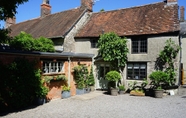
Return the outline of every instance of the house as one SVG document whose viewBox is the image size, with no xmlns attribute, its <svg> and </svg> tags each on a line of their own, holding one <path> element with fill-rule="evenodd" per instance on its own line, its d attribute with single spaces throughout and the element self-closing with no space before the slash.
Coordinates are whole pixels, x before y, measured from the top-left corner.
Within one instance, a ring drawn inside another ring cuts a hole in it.
<svg viewBox="0 0 186 118">
<path fill-rule="evenodd" d="M 184 16 L 185 12 L 184 14 L 185 10 L 185 9 L 182 5 L 182 7 L 180 7 L 180 25 L 181 29 L 180 30 L 180 38 L 181 50 L 181 54 L 180 58 L 181 56 L 182 70 L 183 71 L 182 78 L 182 84 L 186 84 L 186 62 L 185 57 L 186 59 L 186 54 L 184 53 L 186 49 L 185 44 L 186 46 L 186 22 Z"/>
<path fill-rule="evenodd" d="M 101 34 L 109 32 L 114 32 L 122 37 L 126 37 L 128 41 L 127 45 L 129 49 L 128 62 L 125 68 L 123 77 L 127 80 L 127 84 L 132 81 L 136 81 L 141 82 L 144 78 L 148 78 L 148 76 L 151 72 L 155 71 L 158 55 L 165 45 L 165 41 L 171 38 L 176 44 L 180 44 L 179 31 L 180 33 L 180 22 L 178 16 L 178 5 L 177 0 L 166 0 L 161 2 L 128 8 L 120 9 L 116 10 L 99 12 L 95 13 L 91 11 L 93 6 L 92 0 L 81 0 L 81 7 L 53 14 L 50 14 L 51 7 L 49 3 L 43 2 L 41 6 L 41 17 L 16 24 L 9 21 L 12 25 L 10 27 L 12 31 L 10 35 L 14 36 L 20 33 L 20 31 L 24 31 L 30 34 L 36 38 L 42 36 L 52 39 L 55 44 L 56 51 L 63 52 L 83 53 L 88 54 L 94 54 L 94 57 L 96 57 L 98 53 L 98 49 L 96 46 L 98 40 Z M 96 83 L 96 89 L 107 89 L 107 82 L 104 77 L 106 73 L 110 70 L 109 64 L 101 60 L 94 58 L 94 72 Z M 177 77 L 176 84 L 180 84 L 179 76 L 180 64 L 180 53 L 175 61 L 175 66 L 177 70 Z"/>
<path fill-rule="evenodd" d="M 11 29 L 10 36 L 14 36 L 18 35 L 22 31 L 31 34 L 34 38 L 38 38 L 42 36 L 50 39 L 54 41 L 56 53 L 38 52 L 28 52 L 12 50 L 3 45 L 0 48 L 0 55 L 1 53 L 0 61 L 3 61 L 3 63 L 10 63 L 16 58 L 27 58 L 30 60 L 36 60 L 40 63 L 38 67 L 42 70 L 42 74 L 43 78 L 46 76 L 52 76 L 65 75 L 71 88 L 71 95 L 75 95 L 76 91 L 75 82 L 73 74 L 73 67 L 79 64 L 87 65 L 90 70 L 92 63 L 92 58 L 94 54 L 79 53 L 75 53 L 74 44 L 74 37 L 78 31 L 88 20 L 90 16 L 92 9 L 89 4 L 92 4 L 92 2 L 85 0 L 81 0 L 81 7 L 72 9 L 65 11 L 53 14 L 51 14 L 51 7 L 49 1 L 43 0 L 43 3 L 41 5 L 41 17 L 15 24 L 16 18 L 7 18 L 6 23 L 6 27 Z M 59 82 L 52 82 L 49 86 L 50 90 L 48 94 L 48 99 L 61 98 L 61 86 L 62 84 L 60 80 Z"/>
<path fill-rule="evenodd" d="M 82 29 L 78 33 L 75 38 L 75 46 L 76 52 L 89 53 L 93 53 L 97 56 L 98 49 L 95 44 L 98 42 L 99 36 L 103 33 L 110 32 L 114 32 L 121 37 L 126 37 L 128 41 L 128 45 L 129 51 L 127 64 L 124 70 L 124 74 L 123 76 L 126 81 L 126 85 L 131 82 L 135 81 L 140 82 L 145 78 L 149 79 L 148 78 L 151 72 L 155 71 L 158 55 L 165 45 L 165 41 L 171 38 L 176 44 L 180 44 L 179 39 L 180 23 L 178 17 L 178 7 L 177 0 L 165 0 L 167 1 L 157 3 L 134 7 L 96 13 L 92 13 L 90 19 Z M 98 89 L 107 89 L 107 82 L 104 77 L 106 73 L 110 70 L 109 64 L 99 60 L 95 59 L 94 63 L 95 65 L 96 87 Z M 175 61 L 175 67 L 178 71 L 180 68 L 180 54 Z M 180 84 L 179 77 L 179 73 L 177 70 L 177 77 L 176 84 Z M 84 46 L 84 49 L 79 48 Z"/>
</svg>

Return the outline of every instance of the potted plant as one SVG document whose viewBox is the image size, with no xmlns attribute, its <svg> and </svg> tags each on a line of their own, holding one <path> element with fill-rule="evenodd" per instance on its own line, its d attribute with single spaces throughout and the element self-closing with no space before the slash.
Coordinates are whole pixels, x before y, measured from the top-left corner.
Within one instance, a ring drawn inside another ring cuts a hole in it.
<svg viewBox="0 0 186 118">
<path fill-rule="evenodd" d="M 119 94 L 124 94 L 125 92 L 125 86 L 124 85 L 120 85 L 119 88 Z"/>
<path fill-rule="evenodd" d="M 95 87 L 94 89 L 95 82 L 93 72 L 93 68 L 91 67 L 90 73 L 88 77 L 87 83 L 90 88 L 90 91 L 94 91 Z"/>
<path fill-rule="evenodd" d="M 46 86 L 42 85 L 41 84 L 40 88 L 38 88 L 37 92 L 36 90 L 37 103 L 38 105 L 42 105 L 42 104 L 46 103 L 46 95 L 48 94 L 49 90 Z"/>
<path fill-rule="evenodd" d="M 65 85 L 61 87 L 62 89 L 62 98 L 69 98 L 71 96 L 70 87 Z"/>
<path fill-rule="evenodd" d="M 76 66 L 72 69 L 74 69 L 75 81 L 77 86 L 76 89 L 76 94 L 82 94 L 86 93 L 87 88 L 86 90 L 85 86 L 86 88 L 86 82 L 88 78 L 88 71 L 87 66 L 83 65 L 79 65 L 77 66 Z"/>
<path fill-rule="evenodd" d="M 120 72 L 115 71 L 111 71 L 107 73 L 105 77 L 107 77 L 105 78 L 109 81 L 108 84 L 108 92 L 112 94 L 110 95 L 117 96 L 118 94 L 118 90 L 116 86 L 116 82 L 118 82 L 121 78 L 120 74 L 118 73 Z"/>
<path fill-rule="evenodd" d="M 156 72 L 152 72 L 149 76 L 149 77 L 151 80 L 151 85 L 153 86 L 154 90 L 154 97 L 158 98 L 162 98 L 163 96 L 163 91 L 162 87 L 166 82 L 167 79 L 168 81 L 167 77 L 168 79 L 168 74 L 164 73 L 166 72 L 160 71 L 154 71 Z"/>
</svg>

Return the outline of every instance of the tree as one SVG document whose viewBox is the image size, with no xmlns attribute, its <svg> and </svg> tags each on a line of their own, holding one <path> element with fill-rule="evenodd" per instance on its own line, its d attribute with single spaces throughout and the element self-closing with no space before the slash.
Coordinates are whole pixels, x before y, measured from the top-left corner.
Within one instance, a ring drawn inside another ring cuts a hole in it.
<svg viewBox="0 0 186 118">
<path fill-rule="evenodd" d="M 21 32 L 21 33 L 13 38 L 13 40 L 11 40 L 9 44 L 10 44 L 11 47 L 13 47 L 18 50 L 31 51 L 36 51 L 49 52 L 53 52 L 55 51 L 54 46 L 54 42 L 53 44 L 52 40 L 42 37 L 38 38 L 39 39 L 34 39 L 31 35 L 24 32 Z"/>
<path fill-rule="evenodd" d="M 125 66 L 127 62 L 128 47 L 127 46 L 127 40 L 126 38 L 122 38 L 118 36 L 118 35 L 113 32 L 108 32 L 110 33 L 106 33 L 101 35 L 99 40 L 98 41 L 98 46 L 99 50 L 98 51 L 98 55 L 101 56 L 104 61 L 109 62 L 110 62 L 111 67 L 116 70 L 119 70 L 122 76 L 123 74 L 122 68 L 125 67 Z"/>
<path fill-rule="evenodd" d="M 6 18 L 10 17 L 11 18 L 17 13 L 16 9 L 20 4 L 24 4 L 22 3 L 29 1 L 27 0 L 13 0 L 9 1 L 5 0 L 1 0 L 0 3 L 0 20 L 6 20 Z"/>
<path fill-rule="evenodd" d="M 0 20 L 4 20 L 5 22 L 6 18 L 13 18 L 13 16 L 17 13 L 16 9 L 20 4 L 24 4 L 22 3 L 29 1 L 27 0 L 10 0 L 12 1 L 4 0 L 0 0 Z M 6 29 L 2 28 L 0 28 L 0 43 L 7 43 L 7 42 L 10 38 L 7 34 L 10 32 Z"/>
</svg>

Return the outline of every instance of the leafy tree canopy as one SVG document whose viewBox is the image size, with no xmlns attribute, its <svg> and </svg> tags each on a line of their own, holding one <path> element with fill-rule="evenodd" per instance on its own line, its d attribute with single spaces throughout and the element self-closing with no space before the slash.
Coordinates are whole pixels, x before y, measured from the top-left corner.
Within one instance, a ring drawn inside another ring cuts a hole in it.
<svg viewBox="0 0 186 118">
<path fill-rule="evenodd" d="M 11 18 L 17 13 L 16 9 L 20 4 L 24 4 L 22 3 L 29 1 L 27 0 L 0 0 L 0 20 L 4 20 L 5 21 L 7 17 Z M 0 28 L 0 43 L 7 43 L 7 41 L 11 38 L 7 35 L 9 31 L 7 29 L 1 28 Z"/>
<path fill-rule="evenodd" d="M 10 46 L 15 48 L 15 49 L 27 51 L 36 51 L 49 52 L 53 52 L 55 51 L 53 42 L 52 41 L 52 40 L 42 37 L 38 38 L 39 39 L 34 39 L 31 35 L 24 32 L 21 32 L 19 35 L 15 36 L 13 40 L 10 41 Z"/>
<path fill-rule="evenodd" d="M 11 17 L 11 18 L 17 13 L 16 9 L 20 4 L 24 4 L 22 3 L 29 1 L 27 0 L 10 0 L 12 1 L 4 0 L 0 0 L 0 20 L 6 20 L 7 17 Z"/>
<path fill-rule="evenodd" d="M 106 33 L 101 35 L 99 40 L 98 41 L 99 55 L 101 55 L 104 61 L 107 61 L 112 63 L 110 64 L 114 67 L 124 67 L 127 61 L 127 57 L 128 51 L 127 42 L 126 38 L 122 38 L 120 37 L 116 34 L 112 32 L 108 33 Z"/>
</svg>

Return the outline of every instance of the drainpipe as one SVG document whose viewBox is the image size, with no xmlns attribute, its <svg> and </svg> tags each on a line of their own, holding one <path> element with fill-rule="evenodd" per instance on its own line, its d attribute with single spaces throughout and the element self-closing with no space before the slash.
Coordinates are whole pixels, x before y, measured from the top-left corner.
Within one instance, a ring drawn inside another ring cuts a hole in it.
<svg viewBox="0 0 186 118">
<path fill-rule="evenodd" d="M 179 77 L 178 86 L 182 85 L 181 84 L 181 66 L 182 52 L 182 48 L 180 48 L 180 55 L 179 59 L 180 57 L 179 62 Z M 179 35 L 179 46 L 182 47 L 182 42 L 181 41 L 182 37 L 183 36 Z"/>
<path fill-rule="evenodd" d="M 71 69 L 70 71 L 71 67 L 71 60 L 69 56 L 68 59 L 68 84 L 70 88 L 71 76 Z"/>
</svg>

